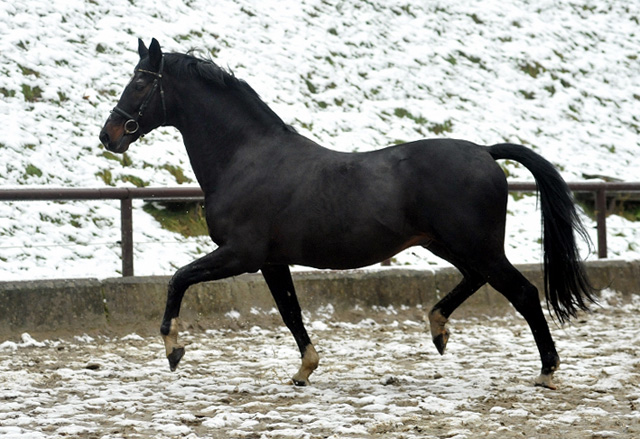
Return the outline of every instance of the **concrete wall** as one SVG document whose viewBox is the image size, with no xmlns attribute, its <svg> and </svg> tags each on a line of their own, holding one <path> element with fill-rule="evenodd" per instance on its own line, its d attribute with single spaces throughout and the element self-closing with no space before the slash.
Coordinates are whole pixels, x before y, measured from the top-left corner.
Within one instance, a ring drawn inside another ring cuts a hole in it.
<svg viewBox="0 0 640 439">
<path fill-rule="evenodd" d="M 91 279 L 0 282 L 0 339 L 19 336 L 23 331 L 33 334 L 78 333 L 136 331 L 144 333 L 157 333 L 164 308 L 168 277 L 134 277 L 101 280 Z M 395 307 L 422 305 L 426 311 L 456 285 L 461 277 L 455 269 L 442 269 L 434 272 L 397 269 L 386 269 L 377 271 L 319 271 L 293 274 L 301 307 L 312 312 L 328 304 L 332 304 L 337 317 L 348 317 L 349 313 L 359 313 L 366 317 L 366 309 L 375 306 L 385 307 L 391 305 Z M 232 309 L 242 314 L 238 324 L 249 324 L 257 319 L 269 318 L 279 323 L 279 316 L 266 317 L 264 312 L 274 308 L 274 303 L 261 276 L 256 274 L 196 285 L 186 293 L 180 319 L 187 325 L 209 327 L 229 324 L 229 319 L 223 316 Z M 596 286 L 607 287 L 627 295 L 640 294 L 640 262 L 610 261 L 589 262 L 586 269 Z M 455 313 L 476 315 L 512 312 L 510 306 L 502 296 L 485 285 Z M 524 265 L 518 267 L 541 291 L 542 275 L 539 265 Z"/>
</svg>

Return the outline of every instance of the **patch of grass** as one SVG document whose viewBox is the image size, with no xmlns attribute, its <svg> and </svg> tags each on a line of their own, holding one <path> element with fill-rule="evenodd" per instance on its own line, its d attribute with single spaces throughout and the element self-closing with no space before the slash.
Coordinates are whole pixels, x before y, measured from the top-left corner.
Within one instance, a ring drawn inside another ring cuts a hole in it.
<svg viewBox="0 0 640 439">
<path fill-rule="evenodd" d="M 474 13 L 470 15 L 471 18 L 475 24 L 482 25 L 486 23 L 481 19 L 479 18 L 477 14 Z"/>
<path fill-rule="evenodd" d="M 119 180 L 123 182 L 128 182 L 133 184 L 134 186 L 139 187 L 144 187 L 148 186 L 149 183 L 144 181 L 139 177 L 132 175 L 124 175 L 120 177 L 119 176 Z"/>
<path fill-rule="evenodd" d="M 427 129 L 431 132 L 437 135 L 439 135 L 446 132 L 449 133 L 453 131 L 453 125 L 452 121 L 449 119 L 440 124 L 438 123 L 431 124 Z"/>
<path fill-rule="evenodd" d="M 43 173 L 39 168 L 32 164 L 29 164 L 25 169 L 25 177 L 42 177 Z"/>
<path fill-rule="evenodd" d="M 100 171 L 95 174 L 96 176 L 101 178 L 105 184 L 109 186 L 113 186 L 114 184 L 112 175 L 110 171 L 108 170 L 104 170 Z"/>
<path fill-rule="evenodd" d="M 403 108 L 395 108 L 394 111 L 394 115 L 399 118 L 408 118 L 420 125 L 424 125 L 428 122 L 424 117 L 420 116 L 415 116 L 412 114 L 407 110 Z"/>
<path fill-rule="evenodd" d="M 143 210 L 155 218 L 164 229 L 177 233 L 187 237 L 208 235 L 208 228 L 206 223 L 204 205 L 202 202 L 155 202 L 153 203 L 147 203 L 143 206 Z"/>
<path fill-rule="evenodd" d="M 9 90 L 3 87 L 0 87 L 0 94 L 5 97 L 15 97 L 16 93 L 15 90 Z"/>
<path fill-rule="evenodd" d="M 533 197 L 537 196 L 537 192 L 517 192 L 513 191 L 515 192 L 509 192 L 509 194 L 515 202 L 516 201 L 523 199 L 527 197 Z"/>
<path fill-rule="evenodd" d="M 203 34 L 202 32 L 193 30 L 188 33 L 190 34 L 182 34 L 175 37 L 175 40 L 180 42 L 181 41 L 187 41 L 191 40 L 194 36 L 197 38 L 202 38 Z"/>
<path fill-rule="evenodd" d="M 295 120 L 299 123 L 302 128 L 307 130 L 311 132 L 312 130 L 313 132 L 313 126 L 314 126 L 313 122 L 308 123 L 297 119 Z"/>
<path fill-rule="evenodd" d="M 457 60 L 452 53 L 445 58 L 445 61 L 449 62 L 450 64 L 455 66 L 457 64 Z"/>
<path fill-rule="evenodd" d="M 102 90 L 98 90 L 98 94 L 104 97 L 115 97 L 118 95 L 118 91 L 117 91 L 114 89 L 100 89 Z"/>
<path fill-rule="evenodd" d="M 40 73 L 35 70 L 32 69 L 21 65 L 18 65 L 21 71 L 24 76 L 34 76 L 37 78 L 41 77 L 40 76 Z"/>
<path fill-rule="evenodd" d="M 532 100 L 535 99 L 535 92 L 531 92 L 523 90 L 519 90 L 519 92 L 524 98 L 528 100 Z"/>
<path fill-rule="evenodd" d="M 473 56 L 461 51 L 457 52 L 462 56 L 470 61 L 475 64 L 482 64 L 481 59 L 480 57 Z"/>
<path fill-rule="evenodd" d="M 81 218 L 83 218 L 83 216 L 76 214 L 71 214 L 71 219 L 69 223 L 74 227 L 76 228 L 80 228 L 82 227 L 82 223 Z"/>
<path fill-rule="evenodd" d="M 241 7 L 241 11 L 250 17 L 254 17 L 257 15 L 252 11 L 251 11 L 244 7 Z"/>
<path fill-rule="evenodd" d="M 180 184 L 188 183 L 192 183 L 192 181 L 189 177 L 185 176 L 182 168 L 172 165 L 166 164 L 160 167 L 167 171 L 175 178 L 177 183 Z"/>
<path fill-rule="evenodd" d="M 571 119 L 576 121 L 580 121 L 580 112 L 579 108 L 575 105 L 571 103 L 568 107 L 568 111 L 564 113 Z"/>
<path fill-rule="evenodd" d="M 126 152 L 122 154 L 122 159 L 121 164 L 122 162 L 123 167 L 128 167 L 133 165 L 133 160 Z"/>
<path fill-rule="evenodd" d="M 537 78 L 540 74 L 548 71 L 541 64 L 536 61 L 532 63 L 528 62 L 526 63 L 520 64 L 520 70 L 527 74 L 533 78 Z"/>
<path fill-rule="evenodd" d="M 119 163 L 124 167 L 128 167 L 132 165 L 133 161 L 130 156 L 126 153 L 119 155 L 114 154 L 108 151 L 103 151 L 101 155 L 107 159 L 110 160 L 115 161 Z"/>
<path fill-rule="evenodd" d="M 448 133 L 453 131 L 453 122 L 449 119 L 441 123 L 431 123 L 430 125 L 428 120 L 421 116 L 416 116 L 412 114 L 407 110 L 403 108 L 394 108 L 394 115 L 399 118 L 409 118 L 417 124 L 426 128 L 430 132 L 434 134 L 439 135 L 446 132 Z"/>
<path fill-rule="evenodd" d="M 22 84 L 22 91 L 25 101 L 30 102 L 35 102 L 42 98 L 42 94 L 43 90 L 38 86 L 32 87 L 27 84 Z"/>
<path fill-rule="evenodd" d="M 118 156 L 108 151 L 105 151 L 100 155 L 110 160 L 116 161 L 120 163 L 121 162 L 121 158 Z"/>
<path fill-rule="evenodd" d="M 55 218 L 45 213 L 40 213 L 39 216 L 41 221 L 50 223 L 58 225 L 62 225 L 64 223 L 62 218 Z"/>
<path fill-rule="evenodd" d="M 310 80 L 305 78 L 304 80 L 306 85 L 308 89 L 311 94 L 317 94 L 317 88 Z"/>
<path fill-rule="evenodd" d="M 485 64 L 480 57 L 468 54 L 468 53 L 462 51 L 458 51 L 458 54 L 472 63 L 478 65 L 481 69 L 485 70 L 489 70 Z"/>
</svg>

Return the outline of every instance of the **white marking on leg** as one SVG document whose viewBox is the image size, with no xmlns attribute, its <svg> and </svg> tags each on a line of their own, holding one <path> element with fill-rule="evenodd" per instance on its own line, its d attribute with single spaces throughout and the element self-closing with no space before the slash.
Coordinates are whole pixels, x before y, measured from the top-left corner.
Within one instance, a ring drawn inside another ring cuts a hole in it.
<svg viewBox="0 0 640 439">
<path fill-rule="evenodd" d="M 309 377 L 314 370 L 318 367 L 319 361 L 319 357 L 315 349 L 311 343 L 306 348 L 304 353 L 302 357 L 302 364 L 298 372 L 294 375 L 292 379 L 295 385 L 301 386 L 305 386 L 309 384 Z"/>
<path fill-rule="evenodd" d="M 178 338 L 178 318 L 172 318 L 171 323 L 169 334 L 165 335 L 162 335 L 164 341 L 166 353 L 168 357 L 175 349 L 179 349 L 185 346 L 178 344 L 177 338 Z"/>
<path fill-rule="evenodd" d="M 548 388 L 552 390 L 556 390 L 558 388 L 553 384 L 552 380 L 553 376 L 553 372 L 552 372 L 548 374 L 540 374 L 538 378 L 535 381 L 535 385 Z"/>
<path fill-rule="evenodd" d="M 430 330 L 431 334 L 434 339 L 438 336 L 442 335 L 448 338 L 448 332 L 445 328 L 446 323 L 449 322 L 447 318 L 443 316 L 440 310 L 436 309 L 429 314 Z"/>
</svg>

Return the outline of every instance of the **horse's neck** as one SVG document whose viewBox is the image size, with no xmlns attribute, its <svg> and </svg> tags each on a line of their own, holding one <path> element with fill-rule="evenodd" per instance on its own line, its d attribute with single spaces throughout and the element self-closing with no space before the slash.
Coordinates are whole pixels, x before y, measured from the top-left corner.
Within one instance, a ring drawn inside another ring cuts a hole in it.
<svg viewBox="0 0 640 439">
<path fill-rule="evenodd" d="M 207 93 L 195 93 L 191 96 L 187 95 L 180 100 L 173 113 L 180 116 L 175 120 L 175 127 L 181 132 L 186 149 L 195 175 L 203 189 L 215 184 L 214 180 L 223 173 L 235 154 L 248 145 L 248 138 L 252 136 L 252 129 L 243 129 L 242 122 L 244 118 L 237 107 L 226 111 L 224 107 L 229 107 L 227 102 L 217 100 L 215 96 L 207 98 Z"/>
<path fill-rule="evenodd" d="M 296 144 L 303 139 L 311 142 L 285 127 L 284 123 L 273 112 L 245 99 L 249 98 L 245 95 L 222 91 L 213 93 L 210 89 L 184 88 L 182 98 L 177 100 L 173 111 L 177 116 L 175 127 L 181 132 L 195 175 L 204 191 L 216 186 L 217 182 L 227 172 L 238 172 L 230 165 L 243 161 L 242 156 L 252 161 L 262 154 L 268 154 L 267 149 L 276 144 Z"/>
<path fill-rule="evenodd" d="M 227 143 L 225 144 L 223 140 L 214 135 L 204 132 L 197 135 L 190 133 L 183 133 L 183 140 L 194 173 L 201 187 L 205 190 L 216 185 L 216 180 L 221 177 L 228 168 L 234 154 L 237 150 L 238 146 Z"/>
<path fill-rule="evenodd" d="M 215 122 L 207 123 L 207 119 L 202 119 L 206 121 L 188 130 L 181 131 L 186 149 L 195 175 L 200 185 L 206 192 L 218 186 L 219 180 L 224 179 L 230 173 L 238 172 L 237 164 L 249 161 L 260 161 L 259 157 L 265 154 L 269 154 L 268 149 L 284 141 L 284 137 L 298 135 L 292 132 L 288 133 L 283 129 L 254 126 L 235 126 L 231 127 L 225 124 L 219 125 Z"/>
</svg>

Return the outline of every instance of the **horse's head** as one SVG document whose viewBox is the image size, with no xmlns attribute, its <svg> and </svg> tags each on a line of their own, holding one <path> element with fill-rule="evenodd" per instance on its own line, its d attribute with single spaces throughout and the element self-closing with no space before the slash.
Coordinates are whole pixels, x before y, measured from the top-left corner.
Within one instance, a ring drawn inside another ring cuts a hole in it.
<svg viewBox="0 0 640 439">
<path fill-rule="evenodd" d="M 108 150 L 119 153 L 123 153 L 128 149 L 129 145 L 145 134 L 166 123 L 166 112 L 164 92 L 162 83 L 164 63 L 163 53 L 157 40 L 153 39 L 148 49 L 140 38 L 138 48 L 140 60 L 134 71 L 134 76 L 124 90 L 119 101 L 112 111 L 100 134 L 100 141 Z"/>
</svg>

